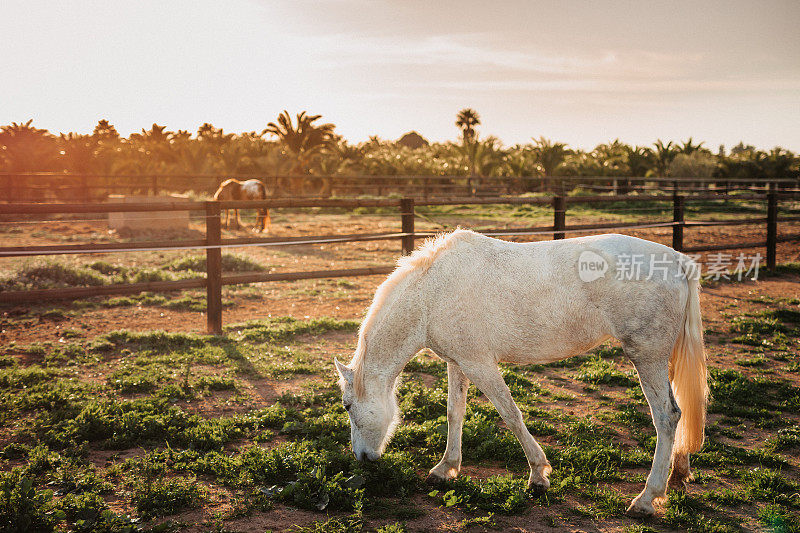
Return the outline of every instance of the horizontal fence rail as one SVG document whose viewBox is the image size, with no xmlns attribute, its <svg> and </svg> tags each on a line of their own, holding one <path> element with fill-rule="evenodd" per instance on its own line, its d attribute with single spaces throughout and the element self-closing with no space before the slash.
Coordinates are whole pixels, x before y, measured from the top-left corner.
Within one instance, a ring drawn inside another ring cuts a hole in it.
<svg viewBox="0 0 800 533">
<path fill-rule="evenodd" d="M 114 194 L 133 194 L 157 196 L 167 191 L 212 194 L 222 182 L 228 179 L 260 179 L 275 195 L 287 197 L 352 197 L 364 195 L 384 196 L 392 193 L 418 199 L 436 198 L 446 196 L 485 196 L 514 195 L 526 192 L 550 192 L 556 194 L 564 194 L 579 188 L 592 191 L 616 194 L 655 191 L 669 194 L 673 193 L 712 192 L 727 194 L 738 191 L 766 191 L 772 188 L 800 192 L 800 178 L 772 178 L 752 179 L 709 177 L 546 176 L 396 175 L 327 175 L 255 174 L 88 174 L 33 172 L 22 173 L 0 172 L 0 201 L 34 200 L 39 201 L 98 201 Z"/>
<path fill-rule="evenodd" d="M 779 217 L 778 210 L 780 200 L 797 198 L 793 192 L 773 189 L 764 194 L 728 195 L 709 194 L 695 195 L 618 195 L 530 197 L 482 197 L 343 199 L 275 198 L 261 201 L 232 201 L 125 203 L 115 202 L 90 204 L 82 203 L 49 204 L 29 203 L 0 204 L 0 215 L 30 215 L 135 212 L 191 211 L 203 214 L 206 226 L 206 238 L 177 241 L 151 241 L 0 247 L 0 257 L 131 252 L 135 251 L 200 249 L 206 251 L 207 277 L 170 281 L 0 292 L 0 305 L 55 299 L 73 299 L 104 295 L 115 295 L 205 288 L 207 293 L 207 326 L 210 333 L 222 332 L 222 286 L 250 283 L 389 274 L 394 265 L 382 265 L 358 268 L 274 273 L 254 272 L 222 274 L 221 251 L 226 248 L 257 246 L 261 247 L 399 240 L 402 254 L 408 254 L 414 249 L 416 239 L 433 236 L 434 232 L 415 230 L 416 208 L 426 206 L 457 205 L 534 205 L 552 207 L 553 225 L 480 230 L 484 234 L 494 236 L 524 236 L 545 235 L 559 240 L 567 235 L 613 230 L 653 228 L 671 228 L 673 249 L 689 253 L 752 248 L 766 248 L 767 268 L 775 268 L 777 242 L 800 241 L 800 234 L 778 236 L 778 222 L 800 222 L 800 216 Z M 401 224 L 400 232 L 369 233 L 287 237 L 249 237 L 222 239 L 221 214 L 224 209 L 289 208 L 332 208 L 353 209 L 361 207 L 393 209 Z M 566 216 L 569 205 L 622 202 L 645 205 L 664 204 L 658 210 L 667 211 L 671 203 L 673 215 L 671 220 L 640 222 L 619 222 L 567 225 Z M 686 202 L 704 200 L 749 200 L 766 202 L 766 217 L 685 221 Z M 766 240 L 688 247 L 684 246 L 684 230 L 692 228 L 743 225 L 765 226 Z"/>
</svg>

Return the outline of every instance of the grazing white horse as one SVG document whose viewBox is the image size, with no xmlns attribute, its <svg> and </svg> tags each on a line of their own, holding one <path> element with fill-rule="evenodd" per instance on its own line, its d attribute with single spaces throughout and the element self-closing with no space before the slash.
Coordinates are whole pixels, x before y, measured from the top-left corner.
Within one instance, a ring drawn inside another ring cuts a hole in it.
<svg viewBox="0 0 800 533">
<path fill-rule="evenodd" d="M 529 488 L 547 490 L 551 466 L 537 441 L 530 434 L 496 363 L 503 361 L 523 364 L 552 362 L 584 352 L 611 338 L 618 338 L 637 371 L 658 435 L 652 467 L 644 488 L 628 509 L 631 514 L 652 515 L 654 499 L 665 498 L 667 484 L 681 486 L 690 478 L 689 454 L 699 450 L 703 443 L 707 394 L 707 373 L 703 345 L 696 265 L 687 257 L 666 246 L 628 236 L 612 234 L 532 243 L 506 242 L 462 229 L 427 242 L 412 254 L 399 260 L 397 268 L 379 287 L 359 331 L 356 353 L 348 365 L 335 361 L 351 426 L 352 449 L 358 459 L 378 460 L 399 421 L 396 393 L 400 371 L 420 349 L 427 347 L 448 363 L 448 439 L 443 459 L 429 472 L 435 479 L 448 480 L 457 477 L 461 463 L 461 434 L 470 380 L 491 401 L 523 447 L 530 467 Z"/>
<path fill-rule="evenodd" d="M 234 179 L 228 179 L 222 183 L 214 195 L 214 200 L 222 201 L 229 200 L 265 200 L 268 196 L 268 190 L 262 181 L 257 179 L 252 179 L 241 181 Z M 255 231 L 262 232 L 267 231 L 271 223 L 269 212 L 268 208 L 259 208 L 256 223 L 254 227 Z M 238 229 L 242 224 L 239 215 L 239 209 L 234 209 L 234 216 L 233 229 Z M 227 228 L 231 227 L 231 221 L 230 210 L 225 210 L 223 216 L 224 220 L 223 225 Z"/>
</svg>

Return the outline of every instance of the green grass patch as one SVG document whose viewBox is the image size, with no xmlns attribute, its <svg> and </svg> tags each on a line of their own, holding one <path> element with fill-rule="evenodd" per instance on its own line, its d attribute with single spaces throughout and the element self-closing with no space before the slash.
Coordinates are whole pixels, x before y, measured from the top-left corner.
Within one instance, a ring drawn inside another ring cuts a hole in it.
<svg viewBox="0 0 800 533">
<path fill-rule="evenodd" d="M 106 278 L 95 271 L 87 268 L 69 265 L 65 263 L 52 260 L 39 260 L 24 264 L 14 273 L 0 280 L 0 291 L 43 289 L 102 285 L 108 282 Z"/>
<path fill-rule="evenodd" d="M 593 356 L 587 361 L 582 364 L 578 371 L 577 379 L 593 385 L 608 385 L 629 387 L 635 385 L 639 382 L 634 378 L 632 373 L 624 373 L 618 370 L 614 362 L 603 358 L 599 354 Z"/>
<path fill-rule="evenodd" d="M 264 320 L 250 321 L 242 324 L 227 326 L 224 330 L 229 333 L 235 333 L 242 341 L 256 343 L 268 343 L 284 342 L 295 336 L 303 334 L 319 335 L 331 331 L 356 331 L 361 323 L 351 320 L 340 320 L 328 318 L 305 320 L 300 320 L 289 317 L 275 317 Z"/>
<path fill-rule="evenodd" d="M 196 480 L 179 477 L 147 480 L 134 493 L 133 499 L 137 510 L 143 517 L 147 518 L 171 515 L 184 510 L 196 507 L 200 504 L 202 493 L 197 484 Z"/>
<path fill-rule="evenodd" d="M 222 253 L 222 270 L 226 272 L 242 272 L 263 271 L 267 269 L 264 266 L 243 255 Z M 165 269 L 173 271 L 182 271 L 203 272 L 207 272 L 206 255 L 193 255 L 176 259 L 164 265 Z"/>
</svg>

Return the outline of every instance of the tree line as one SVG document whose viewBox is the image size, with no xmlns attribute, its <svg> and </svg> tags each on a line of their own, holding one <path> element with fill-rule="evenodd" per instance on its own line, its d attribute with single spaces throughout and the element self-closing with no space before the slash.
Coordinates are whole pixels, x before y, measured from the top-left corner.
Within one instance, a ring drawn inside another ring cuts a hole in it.
<svg viewBox="0 0 800 533">
<path fill-rule="evenodd" d="M 109 175 L 142 175 L 165 174 L 200 175 L 384 175 L 518 177 L 590 176 L 611 177 L 685 177 L 758 180 L 765 179 L 795 179 L 800 177 L 800 158 L 790 151 L 779 147 L 766 151 L 741 143 L 727 150 L 722 146 L 714 151 L 690 138 L 682 142 L 657 140 L 650 146 L 632 146 L 617 139 L 584 151 L 543 137 L 534 138 L 528 143 L 506 147 L 494 136 L 481 137 L 478 131 L 480 117 L 473 109 L 464 109 L 458 113 L 455 123 L 459 136 L 455 142 L 430 143 L 416 132 L 409 132 L 397 141 L 384 140 L 374 136 L 364 143 L 352 144 L 336 133 L 334 124 L 321 122 L 321 116 L 301 112 L 292 117 L 286 110 L 260 132 L 228 133 L 206 122 L 193 134 L 187 130 L 169 131 L 157 124 L 126 137 L 121 136 L 108 120 L 100 120 L 91 134 L 63 133 L 56 135 L 35 126 L 30 121 L 1 126 L 0 131 L 0 173 L 45 172 Z"/>
</svg>

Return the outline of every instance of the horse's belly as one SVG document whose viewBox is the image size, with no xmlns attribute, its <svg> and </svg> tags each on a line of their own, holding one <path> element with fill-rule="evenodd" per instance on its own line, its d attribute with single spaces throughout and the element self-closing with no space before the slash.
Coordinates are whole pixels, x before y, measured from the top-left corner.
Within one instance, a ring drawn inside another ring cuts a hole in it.
<svg viewBox="0 0 800 533">
<path fill-rule="evenodd" d="M 518 346 L 511 349 L 507 349 L 500 352 L 499 362 L 504 362 L 522 364 L 543 364 L 557 361 L 581 354 L 597 346 L 610 338 L 610 335 L 600 334 L 577 339 L 563 339 L 558 343 L 550 344 L 543 342 L 532 344 L 522 347 Z"/>
</svg>

